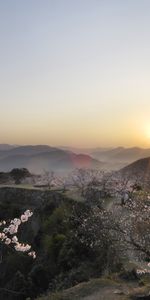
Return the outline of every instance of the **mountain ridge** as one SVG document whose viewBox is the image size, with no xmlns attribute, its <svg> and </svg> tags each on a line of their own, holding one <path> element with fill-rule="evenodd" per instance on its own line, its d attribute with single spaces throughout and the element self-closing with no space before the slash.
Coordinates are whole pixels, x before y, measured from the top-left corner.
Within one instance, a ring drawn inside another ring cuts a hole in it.
<svg viewBox="0 0 150 300">
<path fill-rule="evenodd" d="M 0 151 L 0 171 L 9 171 L 14 168 L 28 168 L 30 172 L 39 173 L 44 169 L 48 171 L 67 171 L 76 168 L 101 168 L 104 164 L 88 155 L 84 154 L 76 154 L 70 151 L 64 151 L 64 150 L 48 146 L 36 145 L 38 146 L 23 146 L 13 149 L 6 151 Z"/>
<path fill-rule="evenodd" d="M 121 175 L 126 176 L 130 177 L 128 178 L 133 178 L 133 177 L 138 179 L 139 177 L 141 181 L 143 181 L 149 179 L 150 179 L 150 156 L 145 158 L 144 158 L 136 160 L 136 161 L 126 166 L 120 170 Z"/>
</svg>

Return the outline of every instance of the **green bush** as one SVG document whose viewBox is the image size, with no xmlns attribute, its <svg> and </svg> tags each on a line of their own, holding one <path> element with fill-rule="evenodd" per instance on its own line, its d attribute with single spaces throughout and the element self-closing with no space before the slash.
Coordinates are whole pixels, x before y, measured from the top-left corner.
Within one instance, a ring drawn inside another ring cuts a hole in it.
<svg viewBox="0 0 150 300">
<path fill-rule="evenodd" d="M 65 230 L 66 232 L 68 228 L 67 223 L 67 215 L 68 213 L 66 208 L 64 207 L 66 206 L 60 206 L 53 211 L 52 215 L 48 216 L 46 220 L 44 220 L 43 224 L 43 228 L 44 232 L 52 234 L 62 233 L 63 234 Z"/>
</svg>

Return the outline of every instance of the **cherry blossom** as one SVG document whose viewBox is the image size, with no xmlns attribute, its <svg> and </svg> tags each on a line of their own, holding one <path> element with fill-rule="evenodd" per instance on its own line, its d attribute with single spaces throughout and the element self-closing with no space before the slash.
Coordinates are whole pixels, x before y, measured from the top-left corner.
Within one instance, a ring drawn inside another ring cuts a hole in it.
<svg viewBox="0 0 150 300">
<path fill-rule="evenodd" d="M 31 245 L 27 244 L 21 243 L 18 241 L 18 237 L 14 234 L 18 233 L 19 226 L 23 223 L 27 222 L 28 220 L 33 214 L 34 213 L 29 210 L 27 210 L 19 217 L 21 218 L 14 218 L 14 219 L 10 221 L 8 226 L 3 228 L 2 232 L 0 232 L 0 240 L 2 243 L 3 241 L 5 245 L 13 245 L 13 246 L 16 251 L 25 252 L 34 259 L 36 258 L 36 256 L 35 251 L 30 251 L 31 249 Z M 0 221 L 0 226 L 3 226 L 7 224 L 8 223 L 4 220 L 5 221 Z"/>
</svg>

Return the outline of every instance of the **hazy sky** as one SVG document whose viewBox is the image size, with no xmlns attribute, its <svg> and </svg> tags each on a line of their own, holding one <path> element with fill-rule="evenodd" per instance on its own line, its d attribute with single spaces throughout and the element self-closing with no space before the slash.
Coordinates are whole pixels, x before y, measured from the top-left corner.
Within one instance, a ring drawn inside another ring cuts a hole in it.
<svg viewBox="0 0 150 300">
<path fill-rule="evenodd" d="M 150 147 L 150 0 L 144 0 L 4 0 L 0 0 L 0 143 L 31 144 L 39 144 L 83 146 L 113 146 L 120 145 L 129 146 L 136 145 Z"/>
</svg>

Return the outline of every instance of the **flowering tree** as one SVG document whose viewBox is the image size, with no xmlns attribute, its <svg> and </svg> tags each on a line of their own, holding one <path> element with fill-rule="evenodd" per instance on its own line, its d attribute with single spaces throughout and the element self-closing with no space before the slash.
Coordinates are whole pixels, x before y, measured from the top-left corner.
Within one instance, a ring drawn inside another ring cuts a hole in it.
<svg viewBox="0 0 150 300">
<path fill-rule="evenodd" d="M 67 176 L 58 176 L 58 174 L 55 178 L 55 185 L 58 189 L 59 188 L 64 192 L 66 192 L 70 185 L 69 177 Z"/>
<path fill-rule="evenodd" d="M 134 250 L 139 252 L 141 257 L 143 255 L 149 259 L 150 259 L 150 217 L 149 219 L 150 213 L 150 205 L 149 194 L 146 192 L 141 191 L 143 192 L 139 193 L 135 193 L 132 197 L 132 199 L 130 199 L 126 202 L 125 209 L 126 213 L 122 214 L 122 217 L 120 218 L 119 225 L 118 229 L 119 228 L 123 231 L 124 235 L 124 239 L 127 244 L 133 246 Z"/>
<path fill-rule="evenodd" d="M 110 250 L 110 248 L 115 249 L 120 257 L 127 257 L 139 260 L 146 263 L 146 261 L 150 262 L 150 195 L 147 191 L 143 191 L 137 190 L 133 184 L 133 181 L 125 181 L 124 179 L 122 183 L 120 179 L 117 188 L 114 184 L 114 190 L 121 195 L 125 192 L 129 192 L 130 196 L 126 201 L 123 206 L 117 201 L 117 196 L 112 198 L 112 204 L 110 209 L 100 207 L 96 204 L 95 206 L 90 206 L 81 213 L 79 207 L 79 211 L 75 212 L 76 228 L 75 236 L 79 241 L 82 244 L 90 249 L 98 249 L 102 252 L 104 248 L 108 254 Z M 150 272 L 150 263 L 147 263 L 147 273 Z M 108 255 L 110 260 L 110 262 L 114 258 Z"/>
<path fill-rule="evenodd" d="M 93 257 L 97 258 L 97 263 L 99 264 L 99 268 L 100 272 L 107 269 L 115 270 L 115 269 L 120 262 L 120 257 L 118 254 L 118 248 L 119 246 L 117 236 L 117 226 L 110 211 L 107 211 L 96 205 L 94 206 L 89 206 L 86 202 L 82 204 L 76 204 L 73 208 L 73 215 L 72 220 L 74 231 L 74 242 L 77 243 L 79 248 L 82 249 L 83 253 L 86 253 L 86 256 Z"/>
<path fill-rule="evenodd" d="M 3 221 L 0 222 L 0 227 L 2 227 L 2 231 L 0 233 L 0 241 L 6 245 L 10 245 L 17 251 L 24 252 L 35 259 L 36 257 L 35 251 L 31 251 L 31 245 L 22 243 L 18 241 L 18 238 L 16 234 L 18 233 L 19 227 L 22 224 L 28 221 L 28 220 L 33 214 L 30 210 L 26 210 L 20 217 L 21 218 L 15 218 L 9 222 Z"/>
<path fill-rule="evenodd" d="M 42 174 L 41 174 L 39 179 L 38 177 L 38 180 L 36 184 L 38 186 L 42 186 L 48 188 L 50 190 L 55 184 L 55 175 L 53 171 L 49 172 L 49 171 L 44 170 Z"/>
<path fill-rule="evenodd" d="M 87 188 L 98 183 L 101 176 L 101 172 L 97 170 L 89 169 L 83 169 L 82 168 L 74 170 L 72 174 L 71 175 L 72 186 L 76 187 L 79 191 L 82 197 L 83 195 L 83 198 L 86 194 Z"/>
</svg>

